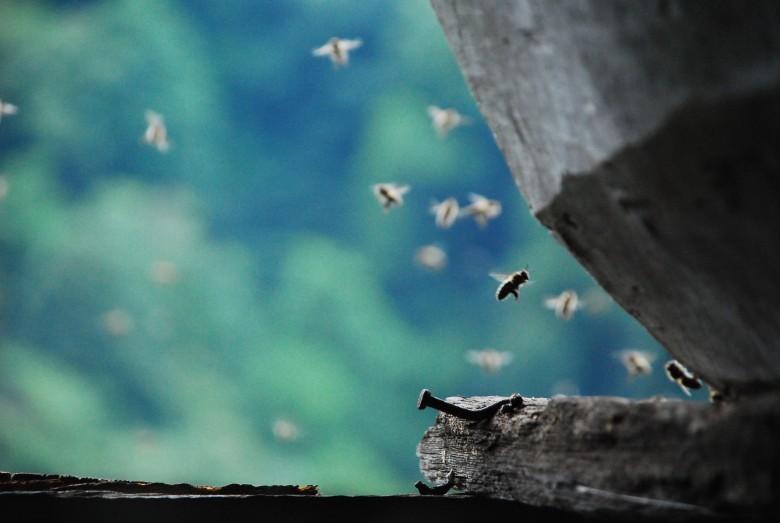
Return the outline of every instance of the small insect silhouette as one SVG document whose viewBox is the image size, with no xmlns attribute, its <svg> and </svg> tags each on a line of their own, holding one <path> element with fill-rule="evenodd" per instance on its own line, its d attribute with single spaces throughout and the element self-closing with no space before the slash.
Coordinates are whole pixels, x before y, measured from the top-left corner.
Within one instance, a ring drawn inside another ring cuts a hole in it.
<svg viewBox="0 0 780 523">
<path fill-rule="evenodd" d="M 403 206 L 403 195 L 407 193 L 410 189 L 410 186 L 406 185 L 401 185 L 394 183 L 380 183 L 372 186 L 373 192 L 385 211 L 389 210 L 392 206 Z"/>
<path fill-rule="evenodd" d="M 430 105 L 427 109 L 428 114 L 432 120 L 432 124 L 438 136 L 444 138 L 456 127 L 469 123 L 469 119 L 459 113 L 454 109 L 443 109 L 435 105 Z"/>
<path fill-rule="evenodd" d="M 0 121 L 3 115 L 14 115 L 18 113 L 18 108 L 16 105 L 0 100 Z"/>
<path fill-rule="evenodd" d="M 348 65 L 349 59 L 349 52 L 361 46 L 363 41 L 360 39 L 341 39 L 333 36 L 326 44 L 314 49 L 311 53 L 315 56 L 329 56 L 332 62 L 335 67 L 339 67 Z"/>
<path fill-rule="evenodd" d="M 145 117 L 147 122 L 147 127 L 141 142 L 152 145 L 157 148 L 157 150 L 164 153 L 168 151 L 170 147 L 167 136 L 167 129 L 164 123 L 163 116 L 151 110 L 147 110 L 145 113 Z"/>
<path fill-rule="evenodd" d="M 546 299 L 545 302 L 546 307 L 554 310 L 557 317 L 564 320 L 570 320 L 574 313 L 581 305 L 579 301 L 578 294 L 573 290 L 564 290 L 556 297 L 551 297 Z"/>
<path fill-rule="evenodd" d="M 501 204 L 498 200 L 490 199 L 475 193 L 470 193 L 469 198 L 472 203 L 461 210 L 460 215 L 472 217 L 482 229 L 487 225 L 488 221 L 495 218 L 501 214 L 502 210 Z"/>
<path fill-rule="evenodd" d="M 490 273 L 491 277 L 500 282 L 500 284 L 496 292 L 496 299 L 500 301 L 504 300 L 509 294 L 514 295 L 516 302 L 519 298 L 519 289 L 530 281 L 530 274 L 526 269 L 507 275 L 500 273 Z"/>
<path fill-rule="evenodd" d="M 669 360 L 664 367 L 666 373 L 670 380 L 676 382 L 686 395 L 690 396 L 691 394 L 689 389 L 700 389 L 702 386 L 702 381 L 680 363 L 676 360 Z"/>
<path fill-rule="evenodd" d="M 496 372 L 506 365 L 510 363 L 513 357 L 512 352 L 498 351 L 491 348 L 481 350 L 471 350 L 466 353 L 466 360 L 481 367 L 483 371 L 491 374 Z"/>
<path fill-rule="evenodd" d="M 453 196 L 439 203 L 434 203 L 431 207 L 431 211 L 435 216 L 435 223 L 440 228 L 450 228 L 459 216 L 459 205 L 457 201 Z"/>
<path fill-rule="evenodd" d="M 646 375 L 652 373 L 652 362 L 654 358 L 652 355 L 644 351 L 633 349 L 625 349 L 615 354 L 620 360 L 626 369 L 627 373 L 627 378 L 631 380 L 640 375 Z"/>
</svg>

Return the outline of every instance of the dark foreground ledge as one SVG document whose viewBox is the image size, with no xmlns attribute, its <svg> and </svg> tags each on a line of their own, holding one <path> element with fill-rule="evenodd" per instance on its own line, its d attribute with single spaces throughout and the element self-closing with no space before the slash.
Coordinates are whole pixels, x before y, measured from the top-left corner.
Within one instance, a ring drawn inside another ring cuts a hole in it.
<svg viewBox="0 0 780 523">
<path fill-rule="evenodd" d="M 607 519 L 643 521 L 700 521 L 724 519 L 746 520 L 780 516 L 780 396 L 772 394 L 737 402 L 714 404 L 658 398 L 638 401 L 614 397 L 579 397 L 525 398 L 523 407 L 501 412 L 484 421 L 467 421 L 441 412 L 417 446 L 421 472 L 430 481 L 439 481 L 452 470 L 455 476 L 454 485 L 459 490 Z M 455 398 L 447 400 L 473 410 L 495 402 L 497 397 Z"/>
</svg>

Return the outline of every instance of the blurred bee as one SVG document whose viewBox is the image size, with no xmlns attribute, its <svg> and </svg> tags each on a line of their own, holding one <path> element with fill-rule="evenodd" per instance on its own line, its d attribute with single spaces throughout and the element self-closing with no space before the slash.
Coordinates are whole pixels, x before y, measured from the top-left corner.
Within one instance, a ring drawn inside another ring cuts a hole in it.
<svg viewBox="0 0 780 523">
<path fill-rule="evenodd" d="M 13 115 L 18 113 L 18 107 L 10 103 L 0 100 L 0 121 L 3 115 Z"/>
<path fill-rule="evenodd" d="M 502 212 L 502 207 L 499 201 L 487 198 L 478 194 L 470 193 L 469 198 L 472 203 L 461 210 L 460 215 L 473 217 L 479 226 L 484 228 L 490 219 L 496 218 Z"/>
<path fill-rule="evenodd" d="M 431 211 L 435 216 L 435 222 L 438 227 L 447 229 L 451 227 L 459 215 L 459 205 L 456 199 L 451 197 L 440 203 L 432 204 Z"/>
<path fill-rule="evenodd" d="M 691 394 L 689 389 L 699 389 L 703 386 L 701 380 L 692 373 L 680 363 L 676 360 L 670 360 L 664 366 L 666 373 L 670 380 L 676 382 L 686 395 L 690 396 Z"/>
<path fill-rule="evenodd" d="M 389 210 L 392 206 L 403 206 L 403 195 L 407 193 L 411 188 L 407 185 L 400 185 L 393 183 L 380 183 L 372 186 L 373 191 L 385 211 Z"/>
<path fill-rule="evenodd" d="M 505 299 L 510 294 L 514 295 L 516 302 L 519 298 L 519 288 L 529 282 L 530 276 L 528 270 L 521 270 L 508 275 L 497 273 L 490 273 L 491 277 L 500 282 L 499 286 L 496 293 L 496 299 L 500 301 Z"/>
<path fill-rule="evenodd" d="M 454 109 L 442 109 L 435 105 L 430 105 L 427 109 L 428 114 L 432 119 L 432 124 L 437 134 L 443 138 L 447 136 L 451 130 L 461 125 L 467 124 L 469 120 L 468 118 L 460 114 Z"/>
<path fill-rule="evenodd" d="M 327 43 L 320 47 L 313 50 L 312 53 L 315 56 L 329 56 L 332 62 L 335 67 L 346 66 L 349 60 L 349 51 L 357 48 L 362 45 L 362 40 L 358 39 L 341 39 L 333 36 Z"/>
<path fill-rule="evenodd" d="M 148 144 L 152 145 L 157 148 L 159 152 L 165 152 L 169 150 L 170 145 L 167 139 L 167 131 L 163 117 L 159 114 L 151 110 L 146 110 L 145 115 L 147 123 L 147 128 L 142 138 L 142 142 Z"/>
<path fill-rule="evenodd" d="M 437 271 L 442 269 L 445 267 L 447 260 L 447 256 L 444 250 L 434 245 L 426 245 L 417 249 L 415 256 L 416 263 L 425 268 L 430 270 Z"/>
<path fill-rule="evenodd" d="M 546 307 L 554 310 L 557 317 L 564 320 L 569 320 L 573 315 L 576 309 L 580 307 L 579 299 L 577 293 L 573 290 L 563 290 L 559 296 L 547 298 L 545 302 Z"/>
<path fill-rule="evenodd" d="M 280 418 L 274 421 L 272 425 L 272 431 L 275 438 L 280 441 L 287 442 L 292 442 L 297 440 L 300 435 L 299 427 L 292 421 Z"/>
<path fill-rule="evenodd" d="M 652 355 L 646 352 L 633 349 L 626 349 L 616 353 L 616 355 L 624 365 L 628 373 L 627 378 L 631 380 L 640 375 L 646 375 L 652 373 L 652 362 L 654 358 Z"/>
<path fill-rule="evenodd" d="M 487 373 L 495 373 L 503 367 L 511 362 L 513 356 L 511 352 L 500 352 L 492 348 L 488 348 L 480 351 L 470 350 L 466 353 L 466 358 L 469 362 L 479 366 Z"/>
<path fill-rule="evenodd" d="M 708 384 L 709 399 L 711 403 L 720 403 L 724 401 L 725 397 L 723 393 L 709 385 Z"/>
</svg>

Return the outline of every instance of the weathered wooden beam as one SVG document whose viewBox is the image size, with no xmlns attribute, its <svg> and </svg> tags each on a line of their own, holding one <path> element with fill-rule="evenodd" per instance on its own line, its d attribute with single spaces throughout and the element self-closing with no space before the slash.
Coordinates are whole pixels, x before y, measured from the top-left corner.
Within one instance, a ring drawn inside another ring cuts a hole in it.
<svg viewBox="0 0 780 523">
<path fill-rule="evenodd" d="M 431 482 L 439 481 L 454 470 L 455 489 L 534 505 L 560 508 L 582 514 L 622 519 L 633 518 L 653 520 L 704 520 L 712 518 L 759 518 L 780 513 L 780 395 L 763 395 L 741 402 L 713 404 L 658 398 L 639 401 L 609 397 L 584 397 L 524 398 L 524 406 L 483 421 L 467 421 L 441 412 L 424 435 L 417 449 L 422 474 Z M 467 408 L 481 408 L 502 398 L 495 397 L 447 398 L 451 402 Z"/>
<path fill-rule="evenodd" d="M 780 288 L 780 122 L 780 3 L 775 1 L 577 0 L 430 0 L 463 73 L 529 207 L 606 290 L 677 358 L 704 380 L 731 396 L 780 388 L 780 307 L 776 306 Z"/>
</svg>

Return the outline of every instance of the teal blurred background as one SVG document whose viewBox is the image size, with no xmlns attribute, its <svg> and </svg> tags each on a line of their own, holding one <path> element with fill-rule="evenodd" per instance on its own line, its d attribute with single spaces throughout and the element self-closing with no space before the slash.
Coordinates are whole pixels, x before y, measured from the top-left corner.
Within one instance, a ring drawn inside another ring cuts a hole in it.
<svg viewBox="0 0 780 523">
<path fill-rule="evenodd" d="M 415 409 L 422 387 L 438 395 L 617 395 L 640 398 L 657 394 L 684 397 L 659 369 L 666 353 L 644 330 L 599 290 L 596 284 L 530 215 L 463 79 L 427 0 L 363 1 L 148 0 L 83 1 L 3 0 L 0 4 L 0 99 L 20 108 L 0 121 L 0 470 L 200 484 L 319 484 L 323 494 L 409 493 L 420 476 L 414 447 L 437 413 Z M 429 205 L 452 195 L 465 205 L 470 191 L 501 200 L 504 212 L 483 229 L 466 219 L 445 230 L 436 228 Z M 490 271 L 511 272 L 528 266 L 534 284 L 524 287 L 519 301 L 496 302 Z M 363 39 L 363 46 L 351 53 L 349 66 L 337 69 L 311 52 L 333 36 Z M 629 381 L 614 352 L 630 346 L 656 354 L 655 373 Z M 572 287 L 591 305 L 564 323 L 543 305 L 545 298 Z M 163 114 L 172 146 L 166 154 L 141 143 L 147 108 Z M 472 120 L 443 139 L 435 134 L 426 107 L 454 107 Z M 379 181 L 410 184 L 405 205 L 384 213 L 370 189 Z M 466 352 L 490 347 L 514 354 L 512 362 L 491 375 L 466 360 Z M 433 242 L 449 254 L 441 271 L 429 271 L 414 262 L 416 248 Z"/>
</svg>

